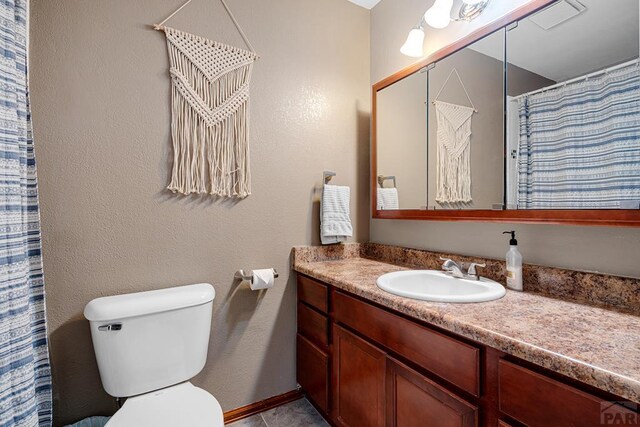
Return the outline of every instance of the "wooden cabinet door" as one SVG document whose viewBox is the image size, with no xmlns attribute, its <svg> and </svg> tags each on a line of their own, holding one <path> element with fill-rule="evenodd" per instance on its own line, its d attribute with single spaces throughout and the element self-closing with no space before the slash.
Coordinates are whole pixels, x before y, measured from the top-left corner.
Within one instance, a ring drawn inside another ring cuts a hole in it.
<svg viewBox="0 0 640 427">
<path fill-rule="evenodd" d="M 341 327 L 333 325 L 333 421 L 340 426 L 363 427 L 384 427 L 384 388 L 386 359 L 385 353 Z"/>
<path fill-rule="evenodd" d="M 298 333 L 297 340 L 297 380 L 307 395 L 320 409 L 326 413 L 329 411 L 329 356 L 323 351 L 303 336 Z"/>
<path fill-rule="evenodd" d="M 470 404 L 434 382 L 403 364 L 392 359 L 388 359 L 387 368 L 386 390 L 387 408 L 387 426 L 392 427 L 469 427 L 476 426 L 478 422 L 478 411 L 476 407 Z"/>
</svg>

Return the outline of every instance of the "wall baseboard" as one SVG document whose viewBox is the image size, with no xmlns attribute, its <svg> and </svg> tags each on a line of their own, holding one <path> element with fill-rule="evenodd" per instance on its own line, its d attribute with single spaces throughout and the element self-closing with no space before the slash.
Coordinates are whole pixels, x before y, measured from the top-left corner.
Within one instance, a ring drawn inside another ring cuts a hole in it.
<svg viewBox="0 0 640 427">
<path fill-rule="evenodd" d="M 230 423 L 276 407 L 302 398 L 304 394 L 301 390 L 297 389 L 275 396 L 235 409 L 228 411 L 224 413 L 224 423 Z"/>
</svg>

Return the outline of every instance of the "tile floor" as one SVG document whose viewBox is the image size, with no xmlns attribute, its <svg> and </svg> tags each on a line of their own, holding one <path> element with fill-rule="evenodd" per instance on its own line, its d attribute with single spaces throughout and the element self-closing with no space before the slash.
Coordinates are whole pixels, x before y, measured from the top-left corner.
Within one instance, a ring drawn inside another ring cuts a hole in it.
<svg viewBox="0 0 640 427">
<path fill-rule="evenodd" d="M 314 407 L 310 404 L 306 398 L 298 400 L 252 416 L 227 425 L 227 427 L 329 427 L 329 425 L 320 415 Z"/>
</svg>

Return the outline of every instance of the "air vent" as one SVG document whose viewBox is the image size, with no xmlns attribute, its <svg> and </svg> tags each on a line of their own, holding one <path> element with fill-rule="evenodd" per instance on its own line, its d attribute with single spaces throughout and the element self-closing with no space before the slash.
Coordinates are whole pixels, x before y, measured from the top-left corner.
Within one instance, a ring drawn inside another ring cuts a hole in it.
<svg viewBox="0 0 640 427">
<path fill-rule="evenodd" d="M 555 27 L 572 18 L 582 13 L 586 10 L 585 6 L 576 0 L 561 0 L 530 17 L 529 20 L 544 30 L 548 30 Z"/>
</svg>

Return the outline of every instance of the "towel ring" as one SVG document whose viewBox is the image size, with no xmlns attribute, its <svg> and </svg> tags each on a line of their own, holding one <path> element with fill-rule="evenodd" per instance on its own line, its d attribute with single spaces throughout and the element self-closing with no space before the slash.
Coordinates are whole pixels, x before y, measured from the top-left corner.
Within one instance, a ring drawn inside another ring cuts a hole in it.
<svg viewBox="0 0 640 427">
<path fill-rule="evenodd" d="M 324 171 L 323 174 L 323 184 L 328 184 L 332 178 L 332 177 L 336 176 L 336 173 L 332 171 Z"/>
<path fill-rule="evenodd" d="M 396 177 L 394 176 L 387 176 L 379 175 L 377 178 L 378 183 L 382 189 L 383 187 L 384 189 L 384 181 L 388 180 L 392 180 L 393 182 L 393 187 L 396 188 L 397 188 L 396 183 Z"/>
</svg>

